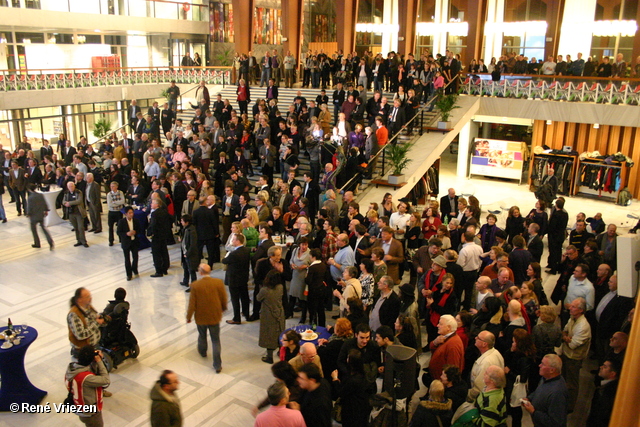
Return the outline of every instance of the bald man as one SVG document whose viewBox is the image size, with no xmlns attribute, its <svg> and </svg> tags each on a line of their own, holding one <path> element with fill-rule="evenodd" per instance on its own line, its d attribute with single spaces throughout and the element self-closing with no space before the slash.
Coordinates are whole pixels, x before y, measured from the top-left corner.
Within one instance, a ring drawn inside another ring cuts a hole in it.
<svg viewBox="0 0 640 427">
<path fill-rule="evenodd" d="M 322 366 L 320 358 L 317 353 L 316 345 L 310 342 L 306 342 L 300 347 L 299 354 L 293 358 L 289 361 L 290 365 L 297 371 L 304 365 L 309 364 L 313 364 L 317 366 L 320 372 L 320 376 L 324 376 L 323 373 Z"/>
<path fill-rule="evenodd" d="M 221 361 L 220 324 L 223 312 L 227 310 L 227 296 L 223 281 L 220 279 L 210 277 L 211 267 L 204 263 L 199 265 L 198 274 L 200 278 L 191 284 L 191 291 L 186 319 L 189 324 L 194 316 L 198 331 L 198 341 L 197 345 L 198 353 L 203 357 L 207 357 L 207 329 L 211 337 L 213 358 L 213 366 L 217 374 L 222 371 Z"/>
</svg>

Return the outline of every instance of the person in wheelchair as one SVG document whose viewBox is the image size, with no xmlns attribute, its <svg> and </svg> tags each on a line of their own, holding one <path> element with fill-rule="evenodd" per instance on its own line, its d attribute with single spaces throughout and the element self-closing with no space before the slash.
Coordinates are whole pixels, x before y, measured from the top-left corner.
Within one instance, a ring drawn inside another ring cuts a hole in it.
<svg viewBox="0 0 640 427">
<path fill-rule="evenodd" d="M 103 312 L 103 317 L 106 321 L 106 325 L 102 330 L 102 335 L 99 347 L 103 348 L 105 354 L 109 356 L 106 363 L 109 372 L 112 367 L 116 367 L 123 361 L 128 358 L 136 358 L 139 353 L 139 348 L 136 337 L 130 330 L 130 324 L 128 320 L 130 305 L 126 300 L 126 290 L 123 288 L 116 288 L 114 295 L 114 300 L 109 301 Z"/>
</svg>

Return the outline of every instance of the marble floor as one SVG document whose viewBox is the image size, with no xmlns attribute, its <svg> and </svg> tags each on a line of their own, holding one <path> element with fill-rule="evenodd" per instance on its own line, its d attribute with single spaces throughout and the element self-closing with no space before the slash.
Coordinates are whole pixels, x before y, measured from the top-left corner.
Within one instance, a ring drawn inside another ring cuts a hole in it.
<svg viewBox="0 0 640 427">
<path fill-rule="evenodd" d="M 38 330 L 39 336 L 26 354 L 26 369 L 33 384 L 49 393 L 43 402 L 61 403 L 66 396 L 63 377 L 69 358 L 66 318 L 70 298 L 77 287 L 84 286 L 92 292 L 94 308 L 102 310 L 118 286 L 127 288 L 132 330 L 139 340 L 141 351 L 139 359 L 126 361 L 110 375 L 113 397 L 104 400 L 104 419 L 107 426 L 149 426 L 150 401 L 147 394 L 163 369 L 170 369 L 178 373 L 181 383 L 179 393 L 186 427 L 205 426 L 233 427 L 254 425 L 250 409 L 266 395 L 265 389 L 272 381 L 269 366 L 260 361 L 262 350 L 257 346 L 258 322 L 238 326 L 225 324 L 224 320 L 232 318 L 230 312 L 225 313 L 221 329 L 223 371 L 219 375 L 213 370 L 211 356 L 205 360 L 198 355 L 195 344 L 197 335 L 195 325 L 186 323 L 185 314 L 188 295 L 179 284 L 182 275 L 177 244 L 169 250 L 173 264 L 169 275 L 159 279 L 149 277 L 153 272 L 151 256 L 149 249 L 140 252 L 140 277 L 126 282 L 120 246 L 109 247 L 107 233 L 88 235 L 89 248 L 73 247 L 75 240 L 69 224 L 63 224 L 49 228 L 56 243 L 56 250 L 33 249 L 28 218 L 16 216 L 15 207 L 5 194 L 4 201 L 10 222 L 0 226 L 0 324 L 11 318 L 14 324 L 25 321 Z M 440 188 L 454 187 L 461 192 L 474 192 L 484 207 L 510 197 L 526 212 L 535 202 L 527 187 L 510 182 L 478 178 L 470 180 L 455 177 L 455 157 L 444 154 Z M 80 424 L 76 416 L 67 414 L 21 414 L 1 413 L 0 426 L 39 426 L 54 427 Z M 634 209 L 588 199 L 569 198 L 566 206 L 572 218 L 582 209 L 589 215 L 599 211 L 603 212 L 606 221 L 623 225 L 627 223 L 626 213 Z M 578 426 L 584 423 L 586 394 L 585 393 L 570 425 Z M 583 369 L 583 393 L 590 392 L 588 369 Z M 555 282 L 554 278 L 546 278 L 545 287 L 548 292 Z M 212 274 L 222 279 L 224 272 L 217 268 Z M 287 325 L 292 326 L 298 319 L 289 319 Z M 424 356 L 421 363 L 428 363 Z"/>
</svg>

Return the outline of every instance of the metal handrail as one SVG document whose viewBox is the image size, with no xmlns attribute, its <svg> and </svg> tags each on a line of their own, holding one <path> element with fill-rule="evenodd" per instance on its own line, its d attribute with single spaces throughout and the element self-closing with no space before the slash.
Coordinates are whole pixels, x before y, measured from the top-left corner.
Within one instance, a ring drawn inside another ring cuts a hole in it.
<svg viewBox="0 0 640 427">
<path fill-rule="evenodd" d="M 93 146 L 102 141 L 106 139 L 109 135 L 118 131 L 126 126 L 128 126 L 128 123 L 127 123 L 113 130 L 109 130 L 106 135 L 91 143 L 88 144 Z"/>
<path fill-rule="evenodd" d="M 402 126 L 401 130 L 405 128 L 420 115 L 419 136 L 423 135 L 424 129 L 424 114 L 427 109 L 432 107 L 432 105 L 439 96 L 436 94 L 422 106 L 412 119 L 407 122 Z M 369 159 L 369 165 L 375 159 L 382 154 L 382 171 L 380 176 L 385 176 L 385 155 L 387 148 L 392 145 L 391 142 L 398 138 L 402 131 L 399 131 L 390 138 L 385 146 Z M 353 180 L 357 178 L 359 174 L 357 173 L 338 190 L 338 192 L 342 192 L 344 188 L 348 187 L 352 182 Z M 455 82 L 454 78 L 441 89 L 445 89 Z M 372 174 L 376 172 L 373 170 Z"/>
<path fill-rule="evenodd" d="M 179 66 L 136 67 L 92 67 L 70 68 L 29 69 L 10 69 L 0 70 L 3 75 L 18 74 L 24 74 L 28 75 L 33 74 L 39 75 L 44 74 L 57 74 L 51 71 L 59 71 L 63 73 L 79 73 L 113 71 L 161 71 L 181 69 L 193 70 L 208 69 L 216 70 L 225 69 L 232 70 L 233 67 L 229 66 Z"/>
</svg>

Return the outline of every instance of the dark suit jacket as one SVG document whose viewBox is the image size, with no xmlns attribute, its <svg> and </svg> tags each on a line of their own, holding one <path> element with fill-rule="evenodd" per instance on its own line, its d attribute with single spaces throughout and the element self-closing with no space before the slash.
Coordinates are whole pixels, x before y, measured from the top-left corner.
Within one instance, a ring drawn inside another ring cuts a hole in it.
<svg viewBox="0 0 640 427">
<path fill-rule="evenodd" d="M 139 246 L 139 241 L 137 237 L 141 231 L 141 227 L 139 221 L 135 218 L 133 218 L 133 228 L 136 233 L 136 238 L 132 239 L 125 234 L 130 231 L 126 218 L 121 218 L 118 222 L 116 231 L 120 239 L 122 249 L 127 249 L 132 248 L 136 250 Z"/>
<path fill-rule="evenodd" d="M 597 333 L 598 339 L 609 339 L 615 332 L 619 331 L 629 312 L 634 306 L 633 299 L 617 295 L 605 307 L 601 314 L 600 319 L 597 324 Z"/>
<path fill-rule="evenodd" d="M 384 301 L 380 307 L 379 312 L 379 317 L 381 325 L 386 325 L 392 328 L 400 312 L 401 302 L 399 297 L 396 292 L 392 291 L 388 298 Z"/>
<path fill-rule="evenodd" d="M 454 217 L 450 216 L 450 209 L 449 198 L 448 194 L 440 198 L 441 219 L 444 223 L 446 217 L 449 221 Z M 457 217 L 458 211 L 458 198 L 457 194 L 454 198 L 454 211 Z"/>
<path fill-rule="evenodd" d="M 138 105 L 134 106 L 130 104 L 127 110 L 127 118 L 131 124 L 131 122 L 137 123 L 137 119 L 132 119 L 132 115 L 134 116 L 139 112 L 141 112 L 141 110 L 139 106 Z"/>
<path fill-rule="evenodd" d="M 268 239 L 259 244 L 256 248 L 256 250 L 251 260 L 252 266 L 255 269 L 256 264 L 260 259 L 267 258 L 267 254 L 270 247 L 274 246 L 276 244 L 270 239 Z"/>
<path fill-rule="evenodd" d="M 70 146 L 67 152 L 67 147 L 63 148 L 63 152 L 64 162 L 66 166 L 71 165 L 73 158 L 74 155 L 78 153 L 77 152 L 75 148 L 76 147 Z"/>
<path fill-rule="evenodd" d="M 31 223 L 43 221 L 45 216 L 45 212 L 48 212 L 49 210 L 43 195 L 34 191 L 29 193 L 28 201 L 27 205 L 26 214 L 30 217 Z"/>
<path fill-rule="evenodd" d="M 28 183 L 31 184 L 39 184 L 42 180 L 43 176 L 42 172 L 38 166 L 36 166 L 33 171 L 33 173 L 31 173 L 31 169 L 27 167 L 26 172 L 30 175 L 27 179 Z"/>
<path fill-rule="evenodd" d="M 54 151 L 53 147 L 50 144 L 48 147 L 42 146 L 40 150 L 41 156 L 41 161 L 44 161 L 45 156 L 49 155 L 49 156 L 53 155 Z"/>
<path fill-rule="evenodd" d="M 311 180 L 308 185 L 309 185 L 306 195 L 304 194 L 307 183 L 302 186 L 302 193 L 303 197 L 306 197 L 309 201 L 309 207 L 308 205 L 309 211 L 314 213 L 318 211 L 319 199 L 320 194 L 321 190 L 317 182 L 313 180 Z"/>
<path fill-rule="evenodd" d="M 171 239 L 172 230 L 171 227 L 172 222 L 169 214 L 166 208 L 159 208 L 152 213 L 150 217 L 150 221 L 147 230 L 147 236 L 153 236 L 153 239 L 167 240 Z"/>
<path fill-rule="evenodd" d="M 234 194 L 231 201 L 231 205 L 229 209 L 229 213 L 230 217 L 235 219 L 239 212 L 240 211 L 239 196 L 238 196 Z M 225 204 L 226 197 L 226 193 L 222 198 L 222 208 L 223 216 L 226 207 Z"/>
<path fill-rule="evenodd" d="M 91 198 L 91 206 L 99 212 L 102 212 L 102 205 L 100 185 L 94 181 L 92 185 L 85 190 L 85 201 L 87 201 L 87 206 L 89 197 Z M 90 190 L 91 194 L 88 194 Z"/>
<path fill-rule="evenodd" d="M 307 275 L 305 281 L 308 287 L 308 292 L 309 294 L 308 299 L 317 298 L 323 298 L 324 294 L 325 286 L 324 282 L 327 268 L 326 264 L 321 262 L 322 263 L 315 264 L 309 267 L 307 271 Z"/>
<path fill-rule="evenodd" d="M 134 202 L 135 201 L 137 205 L 140 205 L 144 203 L 146 194 L 146 189 L 140 184 L 139 183 L 137 187 L 134 191 L 134 186 L 132 185 L 131 184 L 127 190 L 127 195 L 132 196 L 138 196 L 136 197 L 132 197 L 132 202 Z"/>
<path fill-rule="evenodd" d="M 198 239 L 195 227 L 192 224 L 182 230 L 182 237 L 181 250 L 182 256 L 186 259 L 189 264 L 189 270 L 197 270 L 200 260 L 200 253 L 199 248 L 197 242 Z M 186 252 L 183 251 L 186 246 Z"/>
<path fill-rule="evenodd" d="M 596 388 L 592 401 L 589 416 L 586 425 L 591 426 L 608 426 L 612 412 L 619 381 L 616 379 L 602 386 Z"/>
<path fill-rule="evenodd" d="M 222 261 L 223 264 L 227 265 L 227 270 L 225 276 L 225 285 L 232 287 L 247 287 L 249 279 L 250 257 L 250 249 L 244 246 L 240 246 L 228 254 Z"/>
<path fill-rule="evenodd" d="M 267 87 L 265 95 L 265 98 L 268 100 L 273 99 L 277 99 L 278 97 L 278 87 L 274 85 L 275 86 L 269 87 Z M 270 89 L 271 91 L 271 96 L 269 96 L 270 94 Z"/>
<path fill-rule="evenodd" d="M 352 246 L 354 250 L 356 266 L 359 266 L 361 260 L 366 256 L 359 253 L 358 249 L 366 250 L 370 245 L 369 238 L 367 237 L 363 237 L 360 241 L 357 247 Z M 358 237 L 354 235 L 355 239 L 354 242 L 354 246 L 357 241 Z"/>
<path fill-rule="evenodd" d="M 148 113 L 146 114 L 151 116 L 153 121 L 155 122 L 159 122 L 160 116 L 162 110 L 159 108 L 154 109 L 153 107 L 149 107 L 147 112 Z"/>
<path fill-rule="evenodd" d="M 528 245 L 528 250 L 532 255 L 534 261 L 539 263 L 541 259 L 544 245 L 542 239 L 539 235 L 532 239 L 532 240 Z"/>
<path fill-rule="evenodd" d="M 210 208 L 204 205 L 193 211 L 193 223 L 196 229 L 199 241 L 219 239 L 219 217 L 216 205 Z"/>
</svg>

